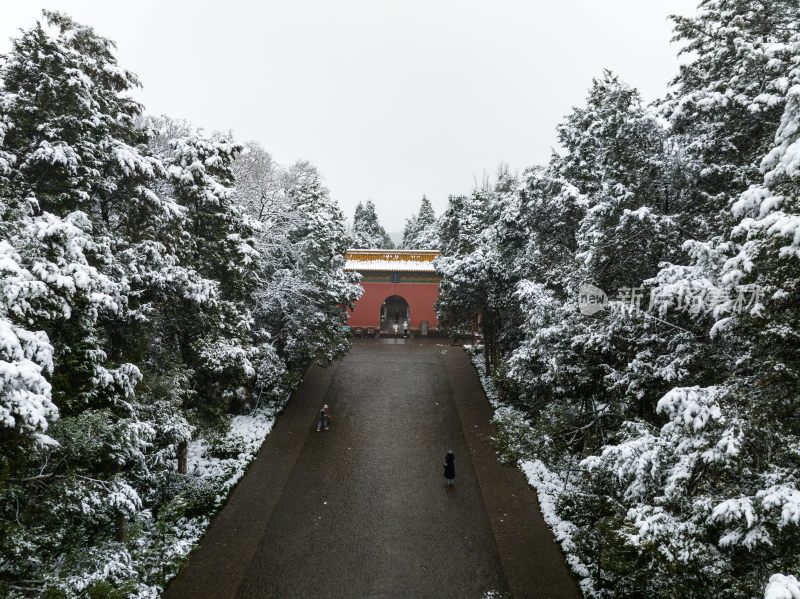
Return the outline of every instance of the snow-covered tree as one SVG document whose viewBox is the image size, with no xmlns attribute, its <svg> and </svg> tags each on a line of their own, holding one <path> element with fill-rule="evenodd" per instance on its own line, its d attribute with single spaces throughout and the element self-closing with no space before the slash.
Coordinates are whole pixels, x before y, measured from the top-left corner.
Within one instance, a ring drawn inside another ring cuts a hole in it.
<svg viewBox="0 0 800 599">
<path fill-rule="evenodd" d="M 524 409 L 531 430 L 524 444 L 525 456 L 563 476 L 557 510 L 575 532 L 570 545 L 590 596 L 759 596 L 767 586 L 776 593 L 788 588 L 798 567 L 798 449 L 796 365 L 798 252 L 795 154 L 799 131 L 797 3 L 706 0 L 695 17 L 676 18 L 676 39 L 685 43 L 686 59 L 666 98 L 651 108 L 642 105 L 637 93 L 609 73 L 593 82 L 585 105 L 574 109 L 559 128 L 560 147 L 546 167 L 532 167 L 513 191 L 481 190 L 479 209 L 465 198 L 453 198 L 441 222 L 442 319 L 464 324 L 479 310 L 501 324 L 499 338 L 487 337 L 484 352 L 492 355 L 494 382 L 506 401 Z M 606 306 L 582 314 L 580 288 L 589 283 L 608 293 Z"/>
<path fill-rule="evenodd" d="M 284 367 L 291 371 L 304 368 L 311 360 L 327 364 L 349 347 L 343 329 L 346 319 L 345 306 L 351 305 L 361 291 L 353 275 L 343 270 L 346 238 L 342 213 L 330 197 L 315 168 L 304 161 L 285 167 L 274 163 L 260 146 L 250 143 L 247 151 L 234 162 L 233 168 L 237 175 L 237 194 L 249 213 L 260 222 L 257 245 L 260 255 L 255 321 L 257 336 L 273 346 L 285 362 Z"/>
<path fill-rule="evenodd" d="M 433 208 L 429 200 L 423 195 L 418 213 L 407 219 L 405 224 L 401 246 L 404 249 L 438 249 L 439 245 L 437 222 Z"/>
<path fill-rule="evenodd" d="M 453 333 L 477 332 L 479 326 L 487 350 L 485 354 L 487 371 L 496 363 L 502 350 L 510 346 L 510 337 L 517 334 L 519 321 L 512 293 L 519 274 L 514 267 L 517 246 L 504 242 L 513 238 L 520 240 L 520 230 L 512 231 L 504 225 L 514 221 L 511 215 L 517 207 L 517 180 L 501 167 L 495 184 L 474 190 L 470 196 L 451 196 L 447 209 L 438 222 L 438 237 L 441 243 L 442 255 L 435 263 L 438 270 L 443 276 L 439 301 L 437 307 L 440 322 Z"/>
<path fill-rule="evenodd" d="M 687 57 L 660 108 L 672 125 L 672 134 L 680 144 L 683 160 L 689 173 L 690 189 L 681 207 L 683 225 L 689 238 L 706 239 L 719 232 L 720 219 L 725 219 L 730 198 L 759 179 L 758 163 L 768 150 L 782 111 L 794 64 L 790 39 L 797 34 L 796 3 L 792 0 L 702 0 L 695 16 L 675 16 L 674 40 L 682 44 L 681 53 Z"/>
<path fill-rule="evenodd" d="M 137 490 L 118 475 L 126 469 L 141 471 L 154 429 L 141 418 L 134 392 L 142 373 L 126 354 L 126 343 L 114 336 L 115 328 L 128 318 L 131 293 L 125 252 L 145 236 L 149 228 L 139 226 L 160 216 L 163 206 L 150 189 L 151 180 L 163 172 L 158 162 L 139 148 L 145 134 L 133 123 L 142 109 L 128 94 L 138 83 L 135 77 L 117 66 L 112 43 L 59 13 L 45 12 L 43 20 L 20 36 L 0 64 L 0 120 L 3 124 L 2 155 L 8 157 L 0 185 L 4 218 L 4 262 L 0 311 L 6 332 L 3 352 L 14 372 L 27 371 L 25 388 L 12 378 L 3 391 L 14 391 L 10 407 L 3 397 L 4 419 L 4 475 L 10 483 L 2 487 L 3 520 L 15 522 L 2 537 L 2 555 L 12 555 L 10 576 L 35 577 L 36 565 L 54 554 L 74 550 L 71 540 L 103 529 L 108 537 L 121 532 L 119 524 L 142 507 Z M 75 430 L 83 430 L 91 441 L 80 445 Z"/>
<path fill-rule="evenodd" d="M 381 248 L 392 249 L 394 245 L 386 231 L 380 224 L 377 215 L 374 203 L 369 199 L 365 204 L 359 202 L 355 210 L 351 231 L 352 246 L 356 248 L 367 249 L 377 249 Z"/>
<path fill-rule="evenodd" d="M 0 58 L 0 531 L 0 587 L 4 593 L 68 596 L 100 596 L 111 588 L 151 594 L 183 554 L 173 551 L 179 521 L 200 528 L 216 506 L 232 473 L 221 469 L 210 477 L 193 476 L 187 469 L 188 443 L 208 448 L 210 439 L 223 437 L 234 414 L 250 410 L 260 399 L 285 398 L 311 361 L 328 362 L 345 351 L 344 311 L 360 291 L 352 275 L 343 272 L 346 237 L 342 216 L 308 162 L 280 168 L 256 145 L 247 154 L 230 136 L 205 133 L 184 122 L 164 117 L 150 119 L 130 96 L 139 80 L 116 63 L 113 43 L 60 13 L 45 12 L 41 21 L 14 40 L 10 52 Z M 152 544 L 162 543 L 157 565 L 148 553 Z M 287 320 L 268 321 L 263 315 L 270 310 Z"/>
<path fill-rule="evenodd" d="M 349 347 L 342 328 L 346 322 L 345 306 L 351 305 L 361 292 L 353 274 L 343 271 L 346 240 L 343 214 L 331 199 L 316 170 L 307 163 L 302 162 L 286 167 L 275 164 L 258 144 L 250 144 L 247 152 L 235 161 L 234 170 L 240 176 L 237 192 L 249 213 L 260 222 L 257 245 L 261 257 L 257 277 L 255 325 L 259 337 L 273 346 L 289 371 L 301 369 L 312 360 L 327 364 Z"/>
<path fill-rule="evenodd" d="M 346 241 L 343 215 L 337 206 L 330 200 L 328 192 L 316 174 L 297 182 L 289 191 L 288 198 L 292 213 L 303 216 L 285 229 L 287 245 L 293 249 L 294 259 L 290 273 L 283 269 L 275 273 L 277 288 L 283 290 L 282 297 L 276 298 L 271 290 L 266 293 L 273 298 L 260 304 L 265 311 L 273 310 L 276 345 L 293 368 L 313 360 L 326 365 L 339 356 L 350 346 L 342 331 L 347 319 L 345 307 L 351 306 L 361 293 L 356 274 L 344 272 Z"/>
</svg>

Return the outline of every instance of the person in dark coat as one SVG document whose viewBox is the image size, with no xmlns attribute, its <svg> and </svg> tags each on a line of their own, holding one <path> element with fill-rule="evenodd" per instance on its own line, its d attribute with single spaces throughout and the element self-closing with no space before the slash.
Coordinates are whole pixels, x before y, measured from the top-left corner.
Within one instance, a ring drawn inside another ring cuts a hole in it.
<svg viewBox="0 0 800 599">
<path fill-rule="evenodd" d="M 452 450 L 449 450 L 446 455 L 445 459 L 444 468 L 444 476 L 446 480 L 446 486 L 454 486 L 455 471 L 454 460 L 454 455 Z"/>
<path fill-rule="evenodd" d="M 328 430 L 328 404 L 324 404 L 318 415 L 318 419 L 317 432 Z"/>
</svg>

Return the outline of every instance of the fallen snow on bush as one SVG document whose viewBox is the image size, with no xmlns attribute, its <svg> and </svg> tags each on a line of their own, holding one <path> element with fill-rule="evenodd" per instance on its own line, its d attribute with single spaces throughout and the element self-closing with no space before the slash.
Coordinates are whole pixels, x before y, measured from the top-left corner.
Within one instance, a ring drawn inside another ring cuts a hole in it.
<svg viewBox="0 0 800 599">
<path fill-rule="evenodd" d="M 130 558 L 135 568 L 140 571 L 140 578 L 155 585 L 141 584 L 133 595 L 138 599 L 153 599 L 160 594 L 160 580 L 170 581 L 178 572 L 181 564 L 197 544 L 209 525 L 212 517 L 224 503 L 231 491 L 244 474 L 267 436 L 271 432 L 279 406 L 267 406 L 259 409 L 248 415 L 238 415 L 231 418 L 229 431 L 219 439 L 197 438 L 188 444 L 188 474 L 181 478 L 181 490 L 188 498 L 175 508 L 180 510 L 193 500 L 206 494 L 210 497 L 209 507 L 199 514 L 180 517 L 173 523 L 157 523 L 149 511 L 140 512 L 136 523 L 146 531 L 136 542 L 136 548 L 131 550 Z"/>
<path fill-rule="evenodd" d="M 794 575 L 773 574 L 765 590 L 764 599 L 800 599 L 800 582 Z"/>
</svg>

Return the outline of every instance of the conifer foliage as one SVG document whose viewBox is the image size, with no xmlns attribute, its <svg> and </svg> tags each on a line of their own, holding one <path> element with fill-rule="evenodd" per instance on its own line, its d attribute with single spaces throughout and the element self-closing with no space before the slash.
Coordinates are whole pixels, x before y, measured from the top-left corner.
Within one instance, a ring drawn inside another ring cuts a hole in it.
<svg viewBox="0 0 800 599">
<path fill-rule="evenodd" d="M 501 398 L 520 416 L 511 426 L 498 415 L 507 447 L 551 488 L 556 531 L 588 597 L 759 597 L 792 597 L 800 565 L 800 383 L 799 362 L 800 207 L 797 198 L 800 115 L 800 28 L 796 2 L 703 0 L 695 17 L 675 18 L 675 37 L 688 57 L 662 100 L 646 106 L 636 91 L 608 71 L 591 83 L 585 104 L 574 109 L 558 128 L 560 147 L 547 165 L 530 167 L 520 178 L 501 173 L 494 185 L 452 198 L 439 226 L 443 255 L 437 263 L 443 277 L 439 319 L 455 328 L 481 321 L 485 363 Z"/>
<path fill-rule="evenodd" d="M 403 249 L 438 249 L 439 242 L 438 237 L 437 222 L 431 202 L 423 195 L 418 213 L 406 220 L 402 241 L 401 245 Z"/>
<path fill-rule="evenodd" d="M 355 210 L 352 226 L 351 236 L 352 240 L 352 247 L 363 249 L 393 249 L 394 245 L 391 239 L 379 221 L 374 204 L 370 199 L 365 203 L 359 202 Z"/>
<path fill-rule="evenodd" d="M 275 165 L 262 149 L 164 117 L 150 119 L 130 96 L 139 80 L 116 63 L 113 43 L 61 13 L 45 12 L 41 21 L 14 40 L 11 51 L 0 59 L 0 595 L 101 596 L 112 589 L 125 595 L 153 596 L 185 551 L 186 538 L 178 523 L 200 522 L 219 505 L 221 489 L 186 471 L 187 445 L 194 440 L 211 453 L 235 450 L 218 446 L 235 414 L 249 413 L 257 402 L 283 399 L 312 361 L 329 362 L 346 350 L 344 309 L 358 297 L 359 286 L 343 269 L 346 240 L 343 217 L 311 165 L 286 168 Z"/>
</svg>

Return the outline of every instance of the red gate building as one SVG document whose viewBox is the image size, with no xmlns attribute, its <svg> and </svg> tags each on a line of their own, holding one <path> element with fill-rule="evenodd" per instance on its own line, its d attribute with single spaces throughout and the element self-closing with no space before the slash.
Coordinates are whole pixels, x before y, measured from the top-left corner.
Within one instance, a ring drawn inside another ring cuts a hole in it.
<svg viewBox="0 0 800 599">
<path fill-rule="evenodd" d="M 361 284 L 365 291 L 349 315 L 349 325 L 355 329 L 373 328 L 382 332 L 391 332 L 396 322 L 401 332 L 406 321 L 411 331 L 426 333 L 437 330 L 438 324 L 435 312 L 435 304 L 438 298 L 440 278 L 433 267 L 433 261 L 440 253 L 435 250 L 366 250 L 354 249 L 347 252 L 346 270 L 360 273 L 362 277 Z"/>
</svg>

